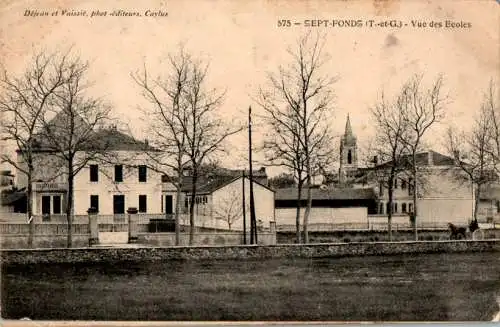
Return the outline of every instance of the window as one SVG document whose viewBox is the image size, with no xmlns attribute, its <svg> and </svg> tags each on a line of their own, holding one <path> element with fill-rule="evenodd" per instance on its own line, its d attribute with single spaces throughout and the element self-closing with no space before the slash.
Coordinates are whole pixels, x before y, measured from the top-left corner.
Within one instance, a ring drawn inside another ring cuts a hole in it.
<svg viewBox="0 0 500 327">
<path fill-rule="evenodd" d="M 42 196 L 42 214 L 45 215 L 50 215 L 51 212 L 50 207 L 51 201 L 51 197 L 49 196 Z"/>
<path fill-rule="evenodd" d="M 171 195 L 166 195 L 165 198 L 165 213 L 168 214 L 172 214 L 173 212 L 173 196 Z M 187 202 L 186 205 L 187 207 Z"/>
<path fill-rule="evenodd" d="M 61 196 L 57 195 L 55 196 L 53 196 L 53 213 L 56 214 L 61 214 Z"/>
<path fill-rule="evenodd" d="M 497 206 L 497 213 L 500 213 L 500 200 L 497 200 L 497 204 L 496 202 Z"/>
<path fill-rule="evenodd" d="M 406 213 L 406 203 L 402 203 L 402 212 L 405 213 Z"/>
<path fill-rule="evenodd" d="M 401 182 L 401 189 L 406 189 L 407 184 L 406 186 L 406 180 L 403 179 Z"/>
<path fill-rule="evenodd" d="M 410 178 L 408 182 L 408 195 L 413 195 L 414 187 L 413 179 Z"/>
<path fill-rule="evenodd" d="M 386 213 L 389 214 L 390 210 L 390 204 L 388 201 L 386 204 Z"/>
<path fill-rule="evenodd" d="M 384 212 L 384 207 L 383 203 L 380 203 L 379 206 L 379 214 L 383 214 Z"/>
<path fill-rule="evenodd" d="M 51 205 L 51 196 L 42 196 L 42 221 L 50 221 Z"/>
<path fill-rule="evenodd" d="M 90 195 L 90 206 L 91 208 L 95 208 L 98 212 L 99 210 L 99 199 L 98 195 Z"/>
<path fill-rule="evenodd" d="M 99 166 L 95 165 L 90 165 L 90 181 L 93 182 L 98 182 L 99 180 Z"/>
<path fill-rule="evenodd" d="M 138 178 L 139 182 L 146 182 L 147 180 L 147 167 L 144 165 L 140 165 L 138 168 Z"/>
<path fill-rule="evenodd" d="M 396 177 L 394 180 L 394 189 L 397 189 L 398 187 L 398 181 Z"/>
<path fill-rule="evenodd" d="M 383 188 L 384 190 L 383 184 L 384 183 L 380 182 L 379 187 L 379 195 L 382 196 L 383 196 Z"/>
<path fill-rule="evenodd" d="M 115 182 L 123 182 L 123 166 L 121 165 L 115 165 Z"/>
<path fill-rule="evenodd" d="M 413 211 L 413 205 L 414 204 L 410 203 L 408 205 L 408 212 L 412 213 Z"/>
<path fill-rule="evenodd" d="M 394 203 L 394 211 L 392 212 L 397 213 L 398 211 L 398 204 L 396 203 Z"/>
<path fill-rule="evenodd" d="M 145 195 L 139 195 L 139 206 L 138 211 L 142 213 L 146 213 L 147 211 L 147 196 Z"/>
<path fill-rule="evenodd" d="M 114 195 L 113 198 L 113 213 L 116 214 L 124 214 L 125 212 L 125 196 L 123 195 Z"/>
<path fill-rule="evenodd" d="M 348 150 L 347 159 L 348 164 L 352 164 L 352 151 L 350 150 Z"/>
</svg>

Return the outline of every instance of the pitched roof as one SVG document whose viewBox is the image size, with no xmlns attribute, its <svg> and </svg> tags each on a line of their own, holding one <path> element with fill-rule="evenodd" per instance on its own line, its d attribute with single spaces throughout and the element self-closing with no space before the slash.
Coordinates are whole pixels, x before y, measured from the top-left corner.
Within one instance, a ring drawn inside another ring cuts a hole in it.
<svg viewBox="0 0 500 327">
<path fill-rule="evenodd" d="M 203 171 L 200 174 L 197 179 L 197 193 L 211 193 L 217 189 L 230 183 L 233 181 L 242 177 L 244 172 L 247 179 L 249 170 L 236 170 L 219 167 L 209 172 Z M 267 174 L 264 168 L 257 170 L 253 170 L 253 174 L 254 182 L 266 188 L 271 189 L 266 185 L 267 178 Z M 192 176 L 188 175 L 183 177 L 182 184 L 182 192 L 191 192 L 192 186 Z M 161 182 L 166 183 L 170 182 L 175 183 L 177 178 L 163 174 Z"/>
<path fill-rule="evenodd" d="M 371 188 L 352 188 L 334 189 L 330 189 L 313 188 L 311 191 L 313 200 L 356 200 L 375 199 L 376 197 L 375 191 Z M 276 190 L 275 200 L 297 200 L 298 190 L 294 186 L 293 188 L 285 188 Z M 301 200 L 307 200 L 307 189 L 303 189 L 301 193 Z"/>
<path fill-rule="evenodd" d="M 108 128 L 106 129 L 102 129 L 92 132 L 85 143 L 81 145 L 81 151 L 93 151 L 97 150 L 112 151 L 156 151 L 156 149 L 152 147 L 146 142 L 140 141 L 114 128 Z M 52 149 L 46 138 L 41 134 L 37 134 L 35 137 L 34 147 L 36 151 L 46 151 Z"/>
<path fill-rule="evenodd" d="M 428 166 L 432 163 L 433 166 L 453 166 L 456 164 L 455 159 L 449 156 L 444 155 L 434 151 L 430 150 L 430 151 L 418 153 L 416 155 L 416 162 L 418 166 Z M 412 159 L 410 155 L 406 155 L 402 157 L 402 163 L 405 164 L 405 163 L 410 164 Z M 392 163 L 392 161 L 388 161 L 383 163 L 376 166 L 375 168 L 384 168 L 390 166 Z"/>
<path fill-rule="evenodd" d="M 95 132 L 91 139 L 91 143 L 90 148 L 95 149 L 95 148 L 104 150 L 115 151 L 155 151 L 156 149 L 152 147 L 146 142 L 140 141 L 136 139 L 131 136 L 117 130 L 113 128 L 109 129 L 103 129 Z"/>
</svg>

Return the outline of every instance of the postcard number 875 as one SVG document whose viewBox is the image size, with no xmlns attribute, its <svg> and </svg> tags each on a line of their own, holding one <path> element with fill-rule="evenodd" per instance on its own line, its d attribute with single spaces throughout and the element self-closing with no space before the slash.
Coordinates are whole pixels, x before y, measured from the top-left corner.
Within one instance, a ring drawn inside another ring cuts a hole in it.
<svg viewBox="0 0 500 327">
<path fill-rule="evenodd" d="M 290 27 L 291 25 L 291 21 L 289 20 L 281 19 L 279 20 L 278 21 L 278 27 Z"/>
</svg>

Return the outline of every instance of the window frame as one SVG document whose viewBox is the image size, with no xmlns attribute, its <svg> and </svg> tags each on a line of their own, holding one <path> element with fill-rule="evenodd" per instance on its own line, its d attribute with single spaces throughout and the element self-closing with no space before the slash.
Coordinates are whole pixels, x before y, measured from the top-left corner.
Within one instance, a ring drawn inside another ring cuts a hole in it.
<svg viewBox="0 0 500 327">
<path fill-rule="evenodd" d="M 146 183 L 147 181 L 147 166 L 145 165 L 139 165 L 138 168 L 138 182 L 142 183 Z"/>
<path fill-rule="evenodd" d="M 123 165 L 115 165 L 114 168 L 114 182 L 118 183 L 123 182 L 124 178 L 123 177 Z M 119 171 L 119 175 L 118 173 Z M 118 178 L 119 177 L 121 178 Z"/>
<path fill-rule="evenodd" d="M 138 212 L 141 213 L 147 213 L 147 195 L 141 194 L 139 195 L 138 196 Z"/>
<path fill-rule="evenodd" d="M 89 181 L 93 183 L 99 182 L 99 169 L 97 164 L 90 164 L 89 167 Z M 94 179 L 93 177 L 95 177 L 95 180 Z M 94 175 L 95 173 L 95 176 Z"/>
</svg>

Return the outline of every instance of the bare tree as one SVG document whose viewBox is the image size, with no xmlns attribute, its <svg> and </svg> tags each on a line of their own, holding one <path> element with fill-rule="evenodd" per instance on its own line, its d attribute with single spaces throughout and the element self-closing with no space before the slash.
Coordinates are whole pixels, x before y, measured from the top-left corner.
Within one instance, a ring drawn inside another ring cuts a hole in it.
<svg viewBox="0 0 500 327">
<path fill-rule="evenodd" d="M 373 151 L 383 164 L 381 168 L 375 167 L 376 176 L 382 192 L 386 188 L 388 191 L 388 204 L 387 208 L 389 241 L 392 241 L 392 224 L 394 188 L 395 182 L 397 182 L 398 174 L 406 169 L 405 160 L 405 153 L 406 147 L 402 140 L 406 138 L 407 128 L 406 120 L 400 103 L 403 99 L 400 97 L 391 103 L 386 100 L 383 93 L 381 99 L 371 110 L 372 115 L 375 126 L 377 132 Z"/>
<path fill-rule="evenodd" d="M 465 173 L 467 177 L 467 182 L 470 182 L 474 188 L 474 195 L 475 196 L 473 221 L 477 221 L 477 215 L 482 187 L 498 179 L 493 174 L 498 165 L 498 158 L 496 162 L 494 153 L 497 146 L 497 142 L 495 138 L 497 131 L 495 112 L 492 103 L 492 90 L 491 85 L 488 92 L 470 131 L 457 131 L 450 127 L 448 130 L 448 147 L 462 173 Z"/>
<path fill-rule="evenodd" d="M 223 221 L 228 224 L 228 229 L 231 230 L 234 223 L 242 218 L 244 213 L 243 211 L 244 209 L 246 214 L 250 210 L 248 202 L 245 203 L 245 207 L 243 210 L 243 203 L 242 198 L 240 193 L 233 190 L 230 193 L 222 199 L 220 203 L 213 207 L 213 214 L 215 219 Z"/>
<path fill-rule="evenodd" d="M 332 159 L 332 135 L 329 128 L 328 120 L 333 114 L 333 93 L 330 87 L 334 84 L 335 79 L 322 72 L 328 58 L 323 52 L 324 40 L 319 34 L 315 39 L 308 33 L 300 39 L 296 48 L 289 47 L 288 52 L 292 59 L 288 67 L 279 66 L 277 73 L 270 73 L 268 77 L 269 87 L 260 89 L 258 102 L 265 111 L 264 118 L 270 128 L 269 139 L 264 146 L 270 160 L 276 165 L 287 167 L 296 177 L 298 186 L 296 227 L 299 228 L 300 203 L 303 183 L 307 188 L 307 204 L 304 215 L 303 226 L 304 241 L 308 244 L 308 221 L 312 203 L 312 196 L 311 189 L 313 176 L 330 163 Z M 300 241 L 299 234 L 296 241 Z"/>
<path fill-rule="evenodd" d="M 295 184 L 295 179 L 293 175 L 285 173 L 282 173 L 278 175 L 269 179 L 269 186 L 274 189 L 277 189 L 290 187 L 294 187 L 296 183 Z"/>
<path fill-rule="evenodd" d="M 133 74 L 132 78 L 140 86 L 144 98 L 152 105 L 144 110 L 147 123 L 147 134 L 150 138 L 153 146 L 161 151 L 148 152 L 149 162 L 148 166 L 152 169 L 165 175 L 173 177 L 169 180 L 176 187 L 175 221 L 176 245 L 180 245 L 180 219 L 183 170 L 188 162 L 187 155 L 187 135 L 184 131 L 184 127 L 188 125 L 188 105 L 186 97 L 191 84 L 191 76 L 193 63 L 191 58 L 182 47 L 177 55 L 169 55 L 169 64 L 167 76 L 159 76 L 152 79 L 148 76 L 146 67 L 141 75 Z"/>
<path fill-rule="evenodd" d="M 33 56 L 28 67 L 20 77 L 13 77 L 3 68 L 0 78 L 0 86 L 2 90 L 0 98 L 0 112 L 2 116 L 1 124 L 2 139 L 16 144 L 20 161 L 6 154 L 2 154 L 0 162 L 6 162 L 16 168 L 18 172 L 25 175 L 27 186 L 26 194 L 27 198 L 27 219 L 30 224 L 28 243 L 29 248 L 33 246 L 34 228 L 32 186 L 35 174 L 36 146 L 35 134 L 41 129 L 41 119 L 45 114 L 55 93 L 67 82 L 68 72 L 72 67 L 68 57 L 68 53 L 60 54 L 56 53 L 50 54 L 39 52 Z"/>
<path fill-rule="evenodd" d="M 59 162 L 66 178 L 67 186 L 67 193 L 65 210 L 68 225 L 67 242 L 68 247 L 72 247 L 72 229 L 74 205 L 74 178 L 90 161 L 103 160 L 115 160 L 108 156 L 112 155 L 108 151 L 109 145 L 103 135 L 97 135 L 96 132 L 104 127 L 110 121 L 110 107 L 104 104 L 102 100 L 85 96 L 85 92 L 89 85 L 85 81 L 85 75 L 89 67 L 88 63 L 75 56 L 67 58 L 68 64 L 65 73 L 65 83 L 55 91 L 48 112 L 41 118 L 43 126 L 39 135 L 40 149 L 47 152 Z"/>
<path fill-rule="evenodd" d="M 500 93 L 492 79 L 485 94 L 481 110 L 487 118 L 490 124 L 489 145 L 487 151 L 490 156 L 494 166 L 496 173 L 500 175 L 500 108 L 499 104 L 500 100 Z"/>
<path fill-rule="evenodd" d="M 401 140 L 407 149 L 410 158 L 409 162 L 410 168 L 411 182 L 409 186 L 413 188 L 413 213 L 412 218 L 415 240 L 418 240 L 417 223 L 418 212 L 417 203 L 417 198 L 419 193 L 418 182 L 421 178 L 420 173 L 418 168 L 417 155 L 422 149 L 424 137 L 434 124 L 440 122 L 444 115 L 444 108 L 447 97 L 442 94 L 443 77 L 439 76 L 432 84 L 430 88 L 427 89 L 422 85 L 423 75 L 413 75 L 403 86 L 399 98 L 398 105 L 404 116 L 408 127 L 408 131 Z"/>
<path fill-rule="evenodd" d="M 195 212 L 194 208 L 196 200 L 197 184 L 200 168 L 207 159 L 224 150 L 224 142 L 231 136 L 243 130 L 243 126 L 233 123 L 230 127 L 218 114 L 218 110 L 222 104 L 225 93 L 207 87 L 208 64 L 204 64 L 198 60 L 191 59 L 189 66 L 188 81 L 186 89 L 184 91 L 184 100 L 186 104 L 186 112 L 185 119 L 181 120 L 182 132 L 185 137 L 186 145 L 186 153 L 191 170 L 192 185 L 191 190 L 191 199 L 189 211 L 190 221 L 190 231 L 189 244 L 193 245 L 195 224 Z"/>
</svg>

